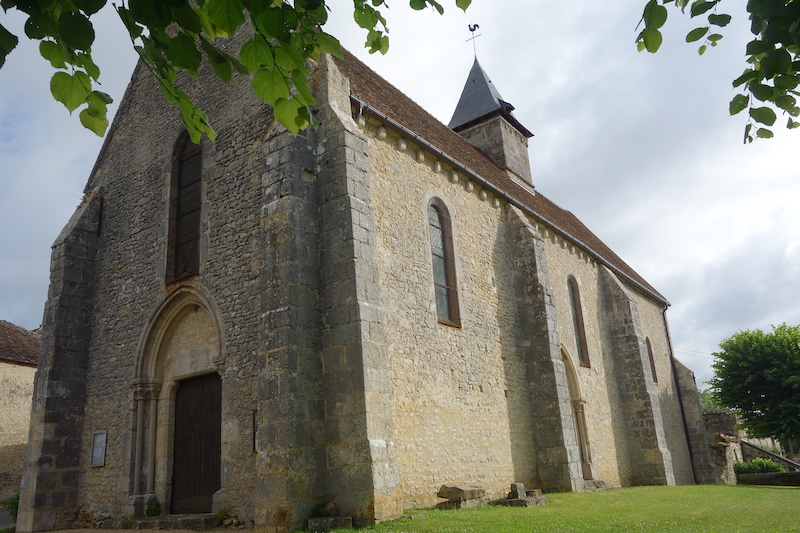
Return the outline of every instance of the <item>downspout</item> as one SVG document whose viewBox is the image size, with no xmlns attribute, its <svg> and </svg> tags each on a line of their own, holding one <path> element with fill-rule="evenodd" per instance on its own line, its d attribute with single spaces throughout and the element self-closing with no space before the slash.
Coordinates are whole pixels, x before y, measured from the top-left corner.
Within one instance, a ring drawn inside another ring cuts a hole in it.
<svg viewBox="0 0 800 533">
<path fill-rule="evenodd" d="M 664 325 L 669 353 L 670 361 L 678 399 L 683 427 L 693 475 L 694 482 L 697 486 L 699 482 L 694 455 L 690 438 L 688 425 L 684 407 L 680 384 L 676 366 L 674 356 L 670 333 L 667 320 L 666 313 L 668 307 L 665 303 L 662 313 L 662 317 Z"/>
</svg>

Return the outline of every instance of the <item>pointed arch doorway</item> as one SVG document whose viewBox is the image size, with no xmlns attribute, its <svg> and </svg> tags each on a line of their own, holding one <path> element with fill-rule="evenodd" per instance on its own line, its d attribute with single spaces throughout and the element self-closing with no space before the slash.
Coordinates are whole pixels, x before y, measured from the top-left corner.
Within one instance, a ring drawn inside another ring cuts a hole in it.
<svg viewBox="0 0 800 533">
<path fill-rule="evenodd" d="M 221 455 L 222 381 L 220 375 L 224 359 L 224 332 L 219 314 L 210 299 L 197 289 L 185 286 L 178 289 L 160 305 L 143 334 L 136 366 L 136 375 L 131 387 L 135 401 L 134 410 L 133 474 L 131 493 L 140 506 L 154 497 L 161 501 L 165 511 L 172 513 L 204 513 L 212 511 L 214 495 L 221 487 Z"/>
<path fill-rule="evenodd" d="M 566 368 L 575 431 L 580 455 L 582 475 L 585 480 L 591 480 L 595 479 L 587 428 L 585 410 L 586 400 L 582 397 L 574 366 L 566 350 L 562 347 L 561 351 L 562 359 Z"/>
</svg>

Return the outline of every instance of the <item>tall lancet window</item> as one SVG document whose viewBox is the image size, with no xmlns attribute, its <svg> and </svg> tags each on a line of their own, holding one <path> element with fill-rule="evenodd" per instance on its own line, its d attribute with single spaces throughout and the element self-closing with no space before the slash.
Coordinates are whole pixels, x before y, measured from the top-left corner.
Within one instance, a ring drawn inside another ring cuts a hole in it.
<svg viewBox="0 0 800 533">
<path fill-rule="evenodd" d="M 652 376 L 654 384 L 658 384 L 658 378 L 654 358 L 651 342 L 648 336 L 646 339 L 646 346 L 651 369 Z"/>
<path fill-rule="evenodd" d="M 440 323 L 460 327 L 460 319 L 456 283 L 452 235 L 450 220 L 445 207 L 441 202 L 434 200 L 428 205 L 429 230 L 431 246 L 437 316 Z"/>
<path fill-rule="evenodd" d="M 568 277 L 568 286 L 573 318 L 573 322 L 577 348 L 579 356 L 580 365 L 586 367 L 591 367 L 585 331 L 581 301 L 577 282 L 573 276 Z"/>
<path fill-rule="evenodd" d="M 197 273 L 199 269 L 199 249 L 202 194 L 202 147 L 192 142 L 187 134 L 184 134 L 178 142 L 173 163 L 173 172 L 171 190 L 168 261 L 167 268 L 167 281 L 173 281 Z"/>
</svg>

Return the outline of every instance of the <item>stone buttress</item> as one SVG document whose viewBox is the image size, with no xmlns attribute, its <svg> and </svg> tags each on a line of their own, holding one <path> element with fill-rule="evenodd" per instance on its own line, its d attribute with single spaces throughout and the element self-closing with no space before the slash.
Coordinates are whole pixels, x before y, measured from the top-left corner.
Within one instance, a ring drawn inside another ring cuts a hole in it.
<svg viewBox="0 0 800 533">
<path fill-rule="evenodd" d="M 507 214 L 511 226 L 515 228 L 517 248 L 516 270 L 517 298 L 516 304 L 518 311 L 521 329 L 528 337 L 523 344 L 523 357 L 525 361 L 526 375 L 533 404 L 537 474 L 540 489 L 548 491 L 566 491 L 579 490 L 583 481 L 576 431 L 571 410 L 571 401 L 566 370 L 561 357 L 559 338 L 556 325 L 555 303 L 548 279 L 543 240 L 540 234 L 517 208 L 509 206 Z"/>
<path fill-rule="evenodd" d="M 609 344 L 609 354 L 614 360 L 616 384 L 619 392 L 621 412 L 616 414 L 624 421 L 621 425 L 625 427 L 633 485 L 674 485 L 675 481 L 670 454 L 665 438 L 661 411 L 658 396 L 651 381 L 645 377 L 649 367 L 647 350 L 636 303 L 616 276 L 605 266 L 600 269 L 601 296 L 604 309 L 603 315 Z"/>
<path fill-rule="evenodd" d="M 327 492 L 342 516 L 352 516 L 357 524 L 371 523 L 396 516 L 402 512 L 402 504 L 397 493 L 398 471 L 392 414 L 391 380 L 377 265 L 375 225 L 369 190 L 373 184 L 369 171 L 367 142 L 352 119 L 349 83 L 327 54 L 318 64 L 314 82 L 320 106 L 317 117 L 321 124 L 317 131 L 320 232 L 322 331 L 323 385 L 322 395 L 325 414 L 325 441 L 327 445 Z"/>
<path fill-rule="evenodd" d="M 86 392 L 86 381 L 91 333 L 91 320 L 95 259 L 103 203 L 100 191 L 95 189 L 83 202 L 52 246 L 50 287 L 43 318 L 41 352 L 35 384 L 27 458 L 24 468 L 17 525 L 17 531 L 42 531 L 69 524 L 75 519 L 82 448 L 85 444 L 81 440 Z"/>
</svg>

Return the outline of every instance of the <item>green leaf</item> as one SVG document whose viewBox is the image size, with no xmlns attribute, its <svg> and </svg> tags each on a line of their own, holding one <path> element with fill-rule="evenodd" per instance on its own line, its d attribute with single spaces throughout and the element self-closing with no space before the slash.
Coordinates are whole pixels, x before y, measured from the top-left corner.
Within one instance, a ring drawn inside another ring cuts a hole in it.
<svg viewBox="0 0 800 533">
<path fill-rule="evenodd" d="M 696 28 L 689 32 L 686 37 L 686 42 L 688 43 L 697 41 L 703 37 L 708 33 L 709 29 L 708 27 L 702 27 L 700 28 Z"/>
<path fill-rule="evenodd" d="M 209 17 L 213 23 L 227 33 L 231 34 L 240 26 L 245 22 L 244 11 L 244 6 L 241 0 L 208 0 L 207 7 Z"/>
<path fill-rule="evenodd" d="M 202 29 L 200 18 L 194 10 L 188 1 L 183 3 L 178 7 L 172 7 L 170 11 L 176 23 L 185 30 L 195 35 L 201 33 Z"/>
<path fill-rule="evenodd" d="M 710 24 L 718 26 L 723 27 L 727 26 L 730 22 L 732 17 L 726 14 L 710 14 L 708 18 Z"/>
<path fill-rule="evenodd" d="M 136 23 L 136 21 L 133 15 L 129 10 L 122 7 L 117 7 L 117 12 L 119 16 L 125 25 L 127 29 L 132 40 L 134 40 L 141 35 L 143 31 L 143 27 Z"/>
<path fill-rule="evenodd" d="M 765 53 L 773 49 L 773 45 L 771 43 L 767 42 L 757 39 L 749 42 L 746 46 L 746 54 L 751 55 L 756 55 L 760 54 Z"/>
<path fill-rule="evenodd" d="M 286 20 L 287 12 L 281 7 L 274 7 L 265 10 L 254 16 L 254 21 L 259 32 L 266 37 L 277 39 L 282 42 L 290 42 L 292 27 L 289 20 Z"/>
<path fill-rule="evenodd" d="M 757 83 L 751 83 L 748 87 L 751 92 L 757 99 L 761 101 L 765 101 L 772 100 L 774 93 L 774 88 L 770 86 Z"/>
<path fill-rule="evenodd" d="M 175 66 L 180 68 L 184 68 L 194 77 L 196 77 L 198 69 L 202 61 L 202 57 L 193 39 L 184 34 L 180 34 L 170 41 L 167 52 L 168 56 Z"/>
<path fill-rule="evenodd" d="M 774 136 L 772 131 L 768 129 L 764 128 L 759 128 L 756 132 L 757 137 L 762 138 L 771 138 Z"/>
<path fill-rule="evenodd" d="M 266 102 L 274 107 L 275 103 L 281 98 L 288 98 L 290 94 L 290 88 L 284 75 L 280 72 L 278 68 L 271 69 L 273 70 L 265 69 L 258 70 L 253 77 L 252 83 L 255 93 Z"/>
<path fill-rule="evenodd" d="M 271 47 L 265 39 L 258 34 L 252 40 L 247 42 L 240 50 L 240 61 L 250 70 L 254 72 L 262 68 L 271 69 L 274 64 L 274 58 L 271 49 Z"/>
<path fill-rule="evenodd" d="M 274 106 L 275 119 L 286 127 L 290 131 L 295 135 L 309 123 L 299 115 L 299 111 L 302 106 L 296 99 L 290 99 L 280 98 Z"/>
<path fill-rule="evenodd" d="M 744 73 L 738 78 L 733 81 L 733 87 L 737 87 L 751 80 L 755 79 L 758 75 L 758 71 L 749 69 L 744 71 Z"/>
<path fill-rule="evenodd" d="M 24 26 L 25 33 L 29 38 L 39 40 L 48 36 L 55 37 L 58 32 L 55 27 L 53 21 L 54 20 L 51 13 L 34 12 L 29 17 Z"/>
<path fill-rule="evenodd" d="M 322 0 L 295 0 L 295 8 L 302 11 L 314 11 L 318 9 L 324 5 Z"/>
<path fill-rule="evenodd" d="M 642 37 L 646 48 L 648 52 L 652 53 L 656 53 L 660 47 L 662 43 L 663 39 L 661 32 L 655 29 L 646 28 L 642 32 Z"/>
<path fill-rule="evenodd" d="M 707 46 L 704 44 L 705 45 L 701 45 L 698 49 L 698 54 L 702 56 L 706 51 L 707 50 Z"/>
<path fill-rule="evenodd" d="M 60 38 L 64 43 L 73 48 L 79 50 L 89 50 L 95 38 L 95 33 L 92 25 L 88 18 L 81 14 L 76 12 L 66 12 L 61 14 L 58 20 L 58 29 Z"/>
<path fill-rule="evenodd" d="M 729 109 L 730 115 L 736 115 L 748 106 L 749 102 L 749 98 L 745 95 L 741 94 L 737 94 L 731 101 L 729 105 Z"/>
<path fill-rule="evenodd" d="M 468 10 L 467 9 L 470 5 L 472 0 L 456 0 L 456 3 L 457 7 L 458 7 L 464 11 Z"/>
<path fill-rule="evenodd" d="M 427 0 L 410 0 L 409 3 L 411 8 L 415 10 L 421 10 L 425 9 L 426 6 L 427 8 Z"/>
<path fill-rule="evenodd" d="M 96 90 L 92 92 L 91 97 L 93 99 L 97 99 L 97 100 L 106 104 L 110 104 L 114 102 L 111 96 L 104 92 Z"/>
<path fill-rule="evenodd" d="M 793 96 L 787 95 L 781 95 L 774 98 L 774 103 L 780 108 L 788 112 L 795 108 L 796 104 L 796 100 Z"/>
<path fill-rule="evenodd" d="M 99 67 L 95 64 L 90 54 L 88 53 L 79 53 L 81 52 L 75 54 L 74 64 L 78 66 L 83 68 L 86 72 L 93 80 L 97 81 L 100 75 L 100 71 Z"/>
<path fill-rule="evenodd" d="M 749 136 L 749 132 L 751 131 L 752 127 L 752 123 L 748 122 L 745 127 L 743 143 L 752 142 L 752 137 Z"/>
<path fill-rule="evenodd" d="M 787 124 L 787 128 L 791 129 L 795 129 L 799 127 L 800 127 L 800 122 L 794 121 L 790 118 Z"/>
<path fill-rule="evenodd" d="M 771 108 L 767 107 L 760 107 L 758 108 L 751 108 L 749 112 L 750 116 L 756 121 L 768 126 L 772 126 L 776 119 L 776 114 Z"/>
<path fill-rule="evenodd" d="M 298 93 L 294 95 L 294 98 L 299 100 L 303 106 L 308 106 L 315 105 L 316 101 L 309 91 L 305 75 L 301 70 L 296 70 L 292 72 L 292 81 Z"/>
<path fill-rule="evenodd" d="M 90 113 L 88 109 L 83 109 L 79 115 L 79 120 L 83 126 L 96 134 L 97 136 L 102 137 L 105 133 L 108 126 L 108 121 L 105 115 L 100 116 L 96 116 Z"/>
<path fill-rule="evenodd" d="M 169 6 L 159 0 L 129 0 L 128 5 L 130 11 L 136 22 L 144 25 L 152 29 L 165 29 L 173 20 L 169 11 Z"/>
<path fill-rule="evenodd" d="M 715 43 L 723 38 L 724 37 L 720 34 L 712 34 L 708 36 L 708 40 L 712 42 L 713 43 Z"/>
<path fill-rule="evenodd" d="M 53 68 L 66 68 L 66 61 L 68 60 L 68 56 L 61 45 L 52 41 L 41 41 L 39 47 L 40 54 L 44 59 L 48 60 Z"/>
<path fill-rule="evenodd" d="M 87 15 L 92 15 L 96 13 L 105 6 L 107 0 L 72 0 L 73 4 Z"/>
<path fill-rule="evenodd" d="M 656 30 L 662 27 L 665 23 L 668 16 L 667 9 L 663 6 L 651 1 L 646 7 L 644 13 L 645 25 L 646 29 Z"/>
<path fill-rule="evenodd" d="M 695 17 L 707 12 L 714 7 L 717 3 L 717 1 L 707 2 L 701 0 L 697 0 L 692 4 L 690 12 L 690 17 Z"/>
<path fill-rule="evenodd" d="M 273 48 L 273 50 L 276 63 L 285 69 L 290 71 L 296 69 L 303 68 L 304 64 L 304 60 L 298 46 L 284 45 Z"/>
<path fill-rule="evenodd" d="M 91 82 L 88 75 L 83 72 L 79 71 L 72 75 L 66 72 L 56 72 L 51 79 L 50 86 L 53 97 L 58 101 L 64 104 L 70 113 L 86 101 L 90 93 Z"/>
<path fill-rule="evenodd" d="M 3 65 L 7 56 L 18 44 L 18 38 L 9 32 L 5 27 L 0 24 L 0 68 Z"/>
</svg>

